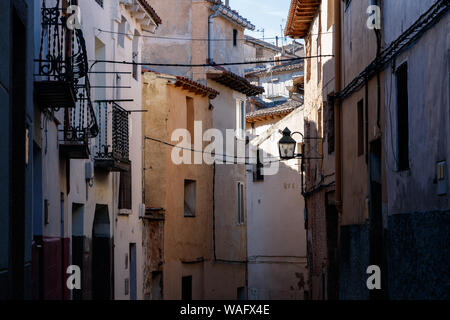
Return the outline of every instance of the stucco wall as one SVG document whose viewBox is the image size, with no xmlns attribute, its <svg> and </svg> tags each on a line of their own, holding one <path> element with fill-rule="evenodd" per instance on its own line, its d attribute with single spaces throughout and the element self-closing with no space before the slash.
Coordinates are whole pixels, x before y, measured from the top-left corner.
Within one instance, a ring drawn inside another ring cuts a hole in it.
<svg viewBox="0 0 450 320">
<path fill-rule="evenodd" d="M 334 94 L 334 57 L 324 57 L 312 59 L 305 60 L 305 84 L 304 109 L 305 137 L 314 138 L 322 138 L 322 140 L 305 140 L 307 158 L 314 158 L 323 156 L 323 160 L 313 159 L 305 159 L 305 166 L 306 170 L 305 187 L 307 194 L 306 205 L 308 228 L 307 232 L 311 295 L 311 299 L 322 299 L 328 294 L 323 290 L 322 277 L 327 277 L 329 259 L 327 249 L 327 236 L 326 215 L 327 193 L 334 193 L 335 171 L 334 152 L 328 153 L 329 148 L 328 131 L 333 130 L 331 112 L 333 106 L 328 103 L 328 95 Z M 333 2 L 323 0 L 320 9 L 313 20 L 310 31 L 310 40 L 305 39 L 305 55 L 333 55 Z"/>
<path fill-rule="evenodd" d="M 249 299 L 303 299 L 304 291 L 308 290 L 307 280 L 308 274 L 306 263 L 306 235 L 304 215 L 304 200 L 301 194 L 302 189 L 301 183 L 300 160 L 292 160 L 273 164 L 269 163 L 279 157 L 278 142 L 282 136 L 280 132 L 287 127 L 293 132 L 298 131 L 303 132 L 304 127 L 303 122 L 304 112 L 303 108 L 298 108 L 290 114 L 269 126 L 264 122 L 255 123 L 255 131 L 257 135 L 251 140 L 250 144 L 263 150 L 265 154 L 261 160 L 268 167 L 278 168 L 278 172 L 274 175 L 264 175 L 264 181 L 253 181 L 253 166 L 247 166 L 247 229 L 249 293 Z M 301 142 L 300 134 L 293 137 Z"/>
<path fill-rule="evenodd" d="M 181 299 L 181 278 L 190 274 L 193 278 L 193 299 L 205 299 L 205 282 L 207 278 L 203 269 L 204 261 L 210 261 L 212 254 L 211 242 L 212 218 L 212 167 L 206 164 L 198 165 L 175 165 L 171 159 L 172 152 L 191 152 L 174 149 L 152 141 L 147 141 L 145 148 L 145 163 L 146 207 L 151 208 L 159 207 L 163 208 L 165 217 L 163 242 L 164 254 L 163 277 L 163 299 Z M 159 79 L 146 74 L 144 78 L 143 99 L 145 109 L 149 111 L 143 117 L 144 135 L 150 137 L 177 144 L 179 141 L 171 141 L 172 132 L 177 129 L 186 128 L 187 114 L 186 97 L 194 98 L 195 121 L 202 121 L 204 131 L 212 126 L 212 114 L 209 108 L 209 99 L 201 96 L 195 95 L 169 84 L 167 79 Z M 195 217 L 184 217 L 184 180 L 196 180 L 196 206 Z M 159 243 L 149 243 L 150 247 Z"/>
<path fill-rule="evenodd" d="M 446 195 L 438 196 L 436 180 L 437 174 L 437 161 L 447 161 L 447 172 L 449 168 L 450 150 L 450 140 L 448 134 L 450 130 L 449 91 L 449 61 L 450 41 L 448 35 L 450 18 L 448 14 L 438 24 L 424 34 L 422 38 L 412 47 L 396 59 L 396 67 L 404 62 L 408 63 L 409 151 L 409 162 L 410 170 L 398 172 L 396 161 L 398 154 L 396 127 L 398 117 L 397 113 L 396 78 L 391 68 L 386 69 L 384 80 L 387 119 L 386 124 L 386 165 L 389 171 L 387 183 L 388 187 L 388 214 L 419 212 L 433 210 L 444 210 L 450 208 L 450 180 L 447 173 L 446 181 L 448 191 Z M 394 31 L 401 22 L 394 20 L 388 15 L 388 22 L 393 25 Z M 403 11 L 394 4 L 386 9 Z M 386 31 L 388 38 L 393 36 Z M 410 9 L 415 13 L 415 8 Z"/>
</svg>

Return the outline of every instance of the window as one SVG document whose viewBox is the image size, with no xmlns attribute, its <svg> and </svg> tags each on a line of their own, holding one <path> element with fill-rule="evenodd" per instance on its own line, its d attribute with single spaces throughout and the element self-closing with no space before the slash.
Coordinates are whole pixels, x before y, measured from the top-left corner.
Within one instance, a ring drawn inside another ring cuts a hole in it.
<svg viewBox="0 0 450 320">
<path fill-rule="evenodd" d="M 261 47 L 256 47 L 256 58 L 259 59 L 263 58 L 264 56 L 264 49 Z"/>
<path fill-rule="evenodd" d="M 357 152 L 358 156 L 360 156 L 364 154 L 364 100 L 360 100 L 357 105 Z"/>
<path fill-rule="evenodd" d="M 237 187 L 237 199 L 238 197 L 237 206 L 237 220 L 238 224 L 244 224 L 245 219 L 244 218 L 245 211 L 244 190 L 244 184 L 240 182 L 238 182 Z"/>
<path fill-rule="evenodd" d="M 139 43 L 140 35 L 138 31 L 135 31 L 135 34 L 133 40 L 133 44 L 132 59 L 134 63 L 140 63 L 139 48 Z M 139 74 L 139 65 L 137 64 L 133 64 L 132 74 L 134 79 L 137 80 L 138 80 Z"/>
<path fill-rule="evenodd" d="M 184 183 L 184 216 L 187 217 L 195 217 L 196 207 L 196 181 L 190 180 L 185 180 Z"/>
<path fill-rule="evenodd" d="M 121 87 L 122 83 L 121 80 L 121 76 L 120 74 L 116 74 L 116 99 L 119 100 L 121 99 Z"/>
<path fill-rule="evenodd" d="M 236 47 L 237 45 L 237 41 L 238 31 L 235 29 L 233 29 L 233 46 Z"/>
<path fill-rule="evenodd" d="M 125 18 L 122 15 L 121 22 L 119 25 L 118 32 L 118 45 L 123 48 L 125 47 L 125 40 L 126 26 L 127 22 Z"/>
<path fill-rule="evenodd" d="M 397 70 L 396 73 L 397 95 L 397 137 L 398 159 L 398 170 L 400 171 L 409 170 L 409 125 L 408 120 L 409 116 L 408 103 L 408 88 L 407 86 L 408 82 L 407 63 L 403 63 Z"/>
<path fill-rule="evenodd" d="M 254 165 L 253 176 L 253 180 L 254 182 L 259 181 L 264 181 L 264 176 L 262 172 L 264 167 L 263 160 L 262 162 L 263 155 L 263 151 L 259 149 L 257 151 L 257 163 L 258 164 Z"/>
<path fill-rule="evenodd" d="M 335 131 L 334 122 L 335 121 L 334 114 L 334 106 L 333 95 L 329 95 L 328 97 L 328 101 L 324 103 L 324 109 L 326 112 L 326 119 L 327 123 L 326 128 L 327 132 L 328 150 L 328 154 L 332 154 L 334 151 L 335 140 L 334 129 Z"/>
<path fill-rule="evenodd" d="M 191 143 L 194 144 L 194 128 L 195 116 L 194 99 L 190 97 L 186 97 L 186 104 L 187 110 L 186 108 L 187 116 L 186 128 L 189 132 L 191 137 Z"/>
<path fill-rule="evenodd" d="M 185 301 L 192 301 L 192 276 L 184 276 L 186 277 L 182 277 L 182 300 Z"/>
<path fill-rule="evenodd" d="M 119 198 L 119 202 L 118 207 L 120 211 L 120 209 L 131 210 L 132 208 L 132 181 L 131 166 L 129 171 L 120 172 Z"/>
<path fill-rule="evenodd" d="M 236 134 L 238 138 L 244 139 L 245 131 L 245 105 L 244 101 L 240 100 L 236 100 Z"/>
</svg>

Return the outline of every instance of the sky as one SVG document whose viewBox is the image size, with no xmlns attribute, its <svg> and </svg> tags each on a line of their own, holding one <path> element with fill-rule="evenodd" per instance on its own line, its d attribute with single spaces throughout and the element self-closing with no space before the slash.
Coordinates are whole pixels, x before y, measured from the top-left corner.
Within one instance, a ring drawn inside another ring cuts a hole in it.
<svg viewBox="0 0 450 320">
<path fill-rule="evenodd" d="M 274 38 L 277 36 L 282 37 L 281 25 L 283 30 L 283 38 L 284 36 L 284 30 L 289 11 L 291 0 L 230 0 L 230 7 L 235 10 L 237 10 L 240 14 L 251 22 L 256 28 L 255 30 L 265 29 L 264 36 L 266 38 Z M 263 38 L 263 32 L 252 32 L 246 29 L 246 34 L 258 38 Z M 275 39 L 266 39 L 266 42 L 275 43 Z M 278 41 L 280 46 L 282 39 Z M 287 39 L 289 44 L 291 40 Z"/>
</svg>

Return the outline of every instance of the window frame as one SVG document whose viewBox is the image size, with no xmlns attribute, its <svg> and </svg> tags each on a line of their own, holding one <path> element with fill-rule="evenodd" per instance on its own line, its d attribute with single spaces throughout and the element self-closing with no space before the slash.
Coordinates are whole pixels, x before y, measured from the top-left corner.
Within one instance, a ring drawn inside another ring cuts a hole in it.
<svg viewBox="0 0 450 320">
<path fill-rule="evenodd" d="M 184 217 L 187 218 L 194 218 L 196 217 L 197 209 L 197 182 L 196 180 L 188 179 L 184 179 L 183 199 Z M 194 185 L 194 198 L 193 200 L 194 204 L 194 208 L 190 208 L 188 205 L 188 209 L 190 209 L 190 215 L 186 210 L 186 189 L 187 183 L 190 183 Z M 193 213 L 192 211 L 193 209 Z"/>
<path fill-rule="evenodd" d="M 401 172 L 410 170 L 410 151 L 409 144 L 410 140 L 409 123 L 409 100 L 408 75 L 409 71 L 408 60 L 405 60 L 398 65 L 395 69 L 395 73 L 396 105 L 396 138 L 397 160 L 396 158 L 397 166 L 397 171 Z M 402 96 L 406 95 L 406 101 L 401 102 L 399 83 L 399 72 L 406 71 L 405 77 L 406 75 L 404 87 L 405 91 Z M 399 117 L 399 114 L 405 112 L 406 108 L 406 120 Z M 403 138 L 406 140 L 403 144 L 403 150 L 400 146 L 402 141 L 399 141 Z M 400 126 L 406 124 L 406 128 L 403 128 L 401 133 L 400 130 Z M 402 151 L 407 153 L 403 155 Z M 402 138 L 400 135 L 402 132 Z"/>
<path fill-rule="evenodd" d="M 237 181 L 237 224 L 240 225 L 245 225 L 245 188 L 244 190 L 245 185 L 244 183 L 239 181 L 238 183 Z"/>
<path fill-rule="evenodd" d="M 245 120 L 246 114 L 245 105 L 245 101 L 241 99 L 236 99 L 236 137 L 239 139 L 245 139 L 246 119 Z"/>
</svg>

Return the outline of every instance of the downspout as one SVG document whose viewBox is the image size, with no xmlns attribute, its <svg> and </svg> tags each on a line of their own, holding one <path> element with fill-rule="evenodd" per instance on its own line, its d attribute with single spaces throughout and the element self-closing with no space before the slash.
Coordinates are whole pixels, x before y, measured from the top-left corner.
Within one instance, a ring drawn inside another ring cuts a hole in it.
<svg viewBox="0 0 450 320">
<path fill-rule="evenodd" d="M 340 111 L 341 101 L 337 96 L 334 100 L 334 109 L 335 145 L 335 170 L 336 192 L 336 205 L 339 213 L 342 214 L 342 190 L 341 185 L 342 181 L 341 160 L 341 109 Z M 334 0 L 335 27 L 334 38 L 334 57 L 335 71 L 334 69 L 335 77 L 335 95 L 339 93 L 341 89 L 341 0 Z"/>
<path fill-rule="evenodd" d="M 213 25 L 213 19 L 219 16 L 220 14 L 217 9 L 218 9 L 218 6 L 214 6 L 210 9 L 214 12 L 208 17 L 208 59 L 207 63 L 211 64 L 213 63 L 212 52 L 212 45 Z"/>
</svg>

